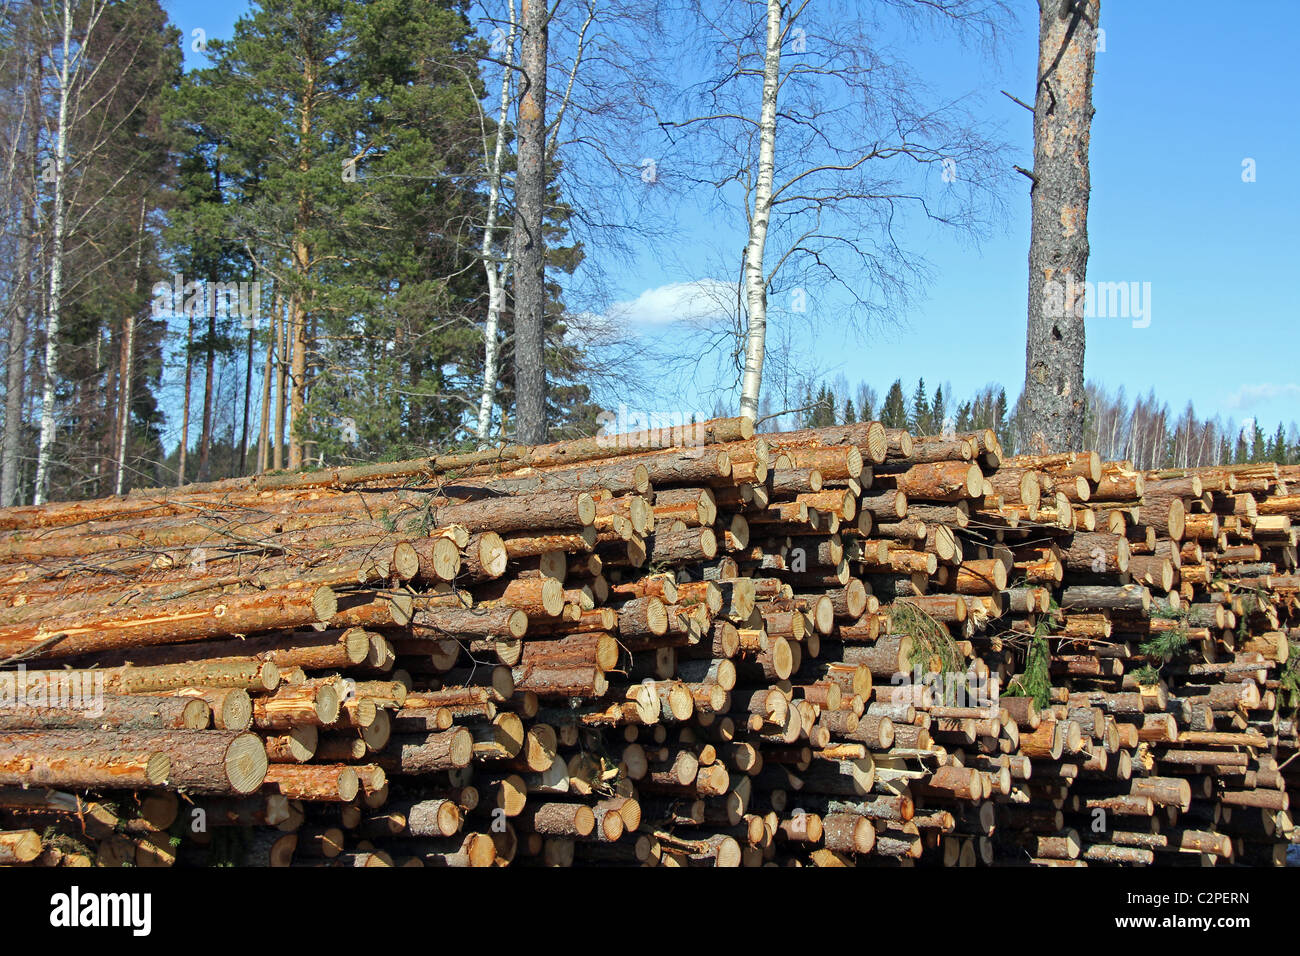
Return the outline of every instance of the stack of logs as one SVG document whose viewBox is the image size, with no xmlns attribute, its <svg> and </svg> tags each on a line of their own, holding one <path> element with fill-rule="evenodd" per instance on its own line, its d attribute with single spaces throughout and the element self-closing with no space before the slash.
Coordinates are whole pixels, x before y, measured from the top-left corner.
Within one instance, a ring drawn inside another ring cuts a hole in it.
<svg viewBox="0 0 1300 956">
<path fill-rule="evenodd" d="M 723 419 L 679 428 L 305 473 L 277 474 L 0 513 L 0 864 L 57 865 L 556 866 L 1281 864 L 1293 830 L 1286 791 L 1300 773 L 1295 712 L 1300 468 L 1269 465 L 1148 473 L 1088 453 L 1006 459 L 992 431 L 920 439 L 872 422 L 757 436 L 747 419 Z"/>
</svg>

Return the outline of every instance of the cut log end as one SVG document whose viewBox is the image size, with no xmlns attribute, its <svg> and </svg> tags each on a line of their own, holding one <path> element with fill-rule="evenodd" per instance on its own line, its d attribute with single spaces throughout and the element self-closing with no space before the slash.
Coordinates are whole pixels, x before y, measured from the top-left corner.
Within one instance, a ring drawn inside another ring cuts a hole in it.
<svg viewBox="0 0 1300 956">
<path fill-rule="evenodd" d="M 227 777 L 234 792 L 242 794 L 252 793 L 260 787 L 265 779 L 269 764 L 264 743 L 258 736 L 250 733 L 238 735 L 231 743 L 226 752 L 225 759 L 225 769 Z"/>
</svg>

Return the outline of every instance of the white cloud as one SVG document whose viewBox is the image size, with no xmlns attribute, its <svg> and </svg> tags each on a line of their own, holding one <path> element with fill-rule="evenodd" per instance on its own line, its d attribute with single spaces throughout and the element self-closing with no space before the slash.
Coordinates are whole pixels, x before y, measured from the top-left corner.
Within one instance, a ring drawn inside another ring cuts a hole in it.
<svg viewBox="0 0 1300 956">
<path fill-rule="evenodd" d="M 572 314 L 567 322 L 566 339 L 581 347 L 607 346 L 635 339 L 639 334 L 680 322 L 698 326 L 708 325 L 728 317 L 734 308 L 736 289 L 734 285 L 715 279 L 704 279 L 690 282 L 672 283 L 646 290 L 634 299 L 614 303 L 603 313 L 584 311 Z"/>
<path fill-rule="evenodd" d="M 1262 383 L 1264 384 L 1243 385 L 1227 399 L 1227 407 L 1231 409 L 1244 410 L 1253 408 L 1263 403 L 1281 400 L 1286 401 L 1300 401 L 1300 384 L 1289 383 L 1282 384 Z"/>
<path fill-rule="evenodd" d="M 616 303 L 609 309 L 609 318 L 624 323 L 661 326 L 681 321 L 701 324 L 722 318 L 730 313 L 729 304 L 735 303 L 736 293 L 734 284 L 714 279 L 705 279 L 689 282 L 673 283 L 646 290 L 633 300 Z"/>
</svg>

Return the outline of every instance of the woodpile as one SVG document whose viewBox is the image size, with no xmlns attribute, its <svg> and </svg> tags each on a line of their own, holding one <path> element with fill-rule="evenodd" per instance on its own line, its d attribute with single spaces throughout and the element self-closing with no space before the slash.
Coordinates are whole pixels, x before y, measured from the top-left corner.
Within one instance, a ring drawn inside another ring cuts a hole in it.
<svg viewBox="0 0 1300 956">
<path fill-rule="evenodd" d="M 1090 454 L 1005 458 L 992 432 L 918 438 L 871 422 L 759 436 L 740 418 L 682 428 L 307 473 L 279 474 L 0 513 L 0 863 L 25 865 L 562 866 L 1281 864 L 1292 830 L 1287 787 L 1297 782 L 1300 469 L 1260 466 L 1146 474 Z"/>
</svg>

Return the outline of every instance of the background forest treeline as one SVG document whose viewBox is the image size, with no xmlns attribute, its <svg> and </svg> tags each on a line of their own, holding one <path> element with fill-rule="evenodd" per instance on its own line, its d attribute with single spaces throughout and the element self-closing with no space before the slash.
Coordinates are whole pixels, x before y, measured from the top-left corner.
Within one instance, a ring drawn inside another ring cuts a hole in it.
<svg viewBox="0 0 1300 956">
<path fill-rule="evenodd" d="M 512 438 L 515 433 L 511 243 L 519 52 L 515 3 L 503 0 L 489 12 L 461 0 L 269 0 L 253 4 L 228 41 L 179 34 L 157 0 L 14 0 L 0 9 L 0 263 L 1 338 L 0 504 L 100 496 L 138 487 L 226 477 L 264 469 L 398 458 Z M 652 68 L 627 37 L 657 35 L 655 5 L 554 4 L 546 135 L 545 305 L 546 427 L 554 439 L 593 433 L 599 425 L 596 396 L 634 387 L 635 370 L 602 312 L 591 245 L 617 252 L 660 227 L 632 195 L 675 186 L 634 144 L 638 134 L 703 124 L 687 110 L 675 125 L 659 122 L 675 103 L 652 84 L 672 71 Z M 1147 468 L 1298 458 L 1298 430 L 1173 414 L 1152 394 L 1134 399 L 1089 386 L 1086 446 Z M 995 385 L 965 397 L 944 388 L 859 385 L 788 377 L 764 391 L 759 415 L 766 429 L 870 418 L 924 432 L 992 426 L 1012 450 L 1020 404 Z M 846 21 L 829 15 L 820 80 L 909 84 L 905 70 L 882 60 L 860 68 Z M 966 169 L 1008 168 L 993 145 L 953 118 L 924 150 L 910 143 L 898 162 L 933 165 L 958 151 Z M 816 197 L 815 215 L 841 215 L 835 242 L 869 242 L 874 188 L 839 181 Z M 773 222 L 774 237 L 790 236 L 788 285 L 830 280 L 862 288 L 851 272 L 817 273 L 835 262 L 826 249 L 809 248 L 795 212 Z M 729 84 L 751 75 L 739 54 L 754 33 L 744 16 L 763 7 L 736 1 L 700 30 L 716 33 Z M 814 97 L 790 102 L 791 129 L 809 131 L 805 143 L 776 162 L 800 183 L 831 110 Z M 724 196 L 731 153 L 747 140 L 725 128 L 681 147 L 713 142 L 721 157 L 684 166 L 688 185 Z M 897 298 L 859 301 L 864 319 L 896 309 L 912 268 L 903 249 L 892 246 L 868 267 L 872 288 L 897 289 Z M 992 29 L 1000 3 L 920 3 L 979 30 Z M 900 96 L 894 108 L 931 117 L 925 105 Z M 204 66 L 184 72 L 183 50 L 201 53 Z M 975 206 L 945 211 L 958 224 Z M 871 175 L 889 183 L 889 165 Z"/>
<path fill-rule="evenodd" d="M 1266 432 L 1258 422 L 1199 418 L 1191 402 L 1177 415 L 1151 391 L 1130 401 L 1122 385 L 1114 394 L 1094 383 L 1088 383 L 1083 447 L 1096 450 L 1106 460 L 1130 460 L 1141 469 L 1182 468 L 1261 462 L 1300 464 L 1300 430 L 1294 421 Z M 1023 397 L 1009 406 L 1005 388 L 990 383 L 971 396 L 958 401 L 950 384 L 936 386 L 931 394 L 923 378 L 909 391 L 896 379 L 881 398 L 875 387 L 862 381 L 851 387 L 842 373 L 831 382 L 806 380 L 797 389 L 802 398 L 796 411 L 775 415 L 768 397 L 760 430 L 772 431 L 876 420 L 891 428 L 907 428 L 919 435 L 992 428 L 1010 455 L 1026 451 L 1017 447 L 1020 416 L 1024 415 Z"/>
</svg>

